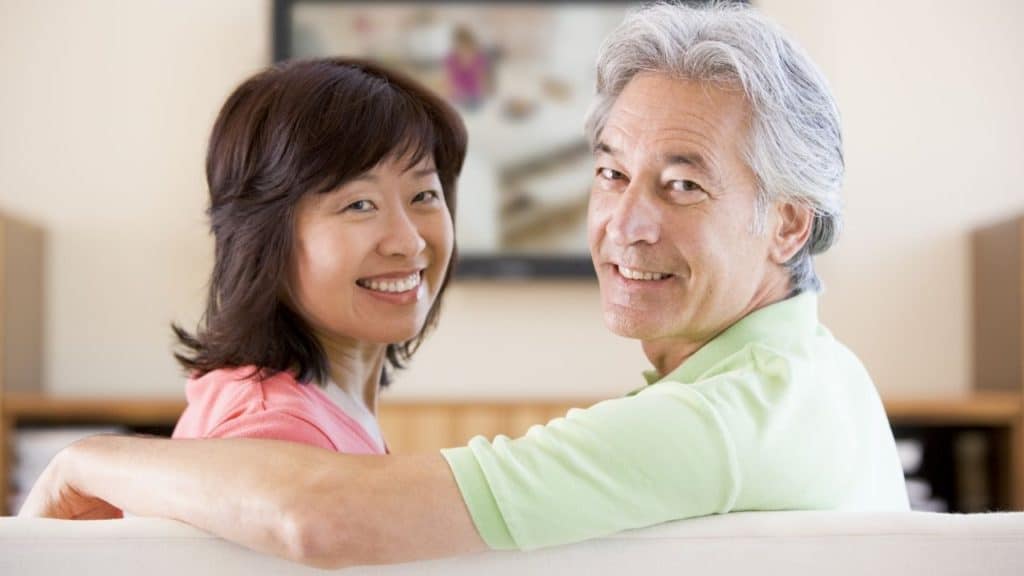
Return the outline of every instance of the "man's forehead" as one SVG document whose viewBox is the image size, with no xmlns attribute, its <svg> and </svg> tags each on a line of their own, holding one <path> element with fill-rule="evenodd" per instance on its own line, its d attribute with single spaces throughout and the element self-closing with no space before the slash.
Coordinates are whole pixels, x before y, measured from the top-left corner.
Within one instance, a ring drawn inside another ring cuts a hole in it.
<svg viewBox="0 0 1024 576">
<path fill-rule="evenodd" d="M 593 149 L 596 155 L 605 154 L 615 158 L 621 158 L 627 154 L 627 150 L 633 152 L 642 152 L 659 165 L 688 165 L 703 171 L 709 171 L 709 165 L 713 160 L 713 153 L 705 147 L 685 142 L 664 142 L 662 146 L 655 146 L 650 149 L 642 149 L 620 147 L 614 138 L 605 139 L 600 138 Z"/>
<path fill-rule="evenodd" d="M 749 107 L 742 95 L 732 90 L 723 89 L 712 84 L 674 78 L 663 74 L 643 73 L 631 80 L 612 106 L 599 136 L 595 151 L 608 153 L 636 151 L 638 146 L 644 147 L 646 153 L 659 156 L 666 160 L 680 160 L 676 156 L 709 156 L 724 152 L 723 148 L 734 148 L 747 132 Z"/>
</svg>

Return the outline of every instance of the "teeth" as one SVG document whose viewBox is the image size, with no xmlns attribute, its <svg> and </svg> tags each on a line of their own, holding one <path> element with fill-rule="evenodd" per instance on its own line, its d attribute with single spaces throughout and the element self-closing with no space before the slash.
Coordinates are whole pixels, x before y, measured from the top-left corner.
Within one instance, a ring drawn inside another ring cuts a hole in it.
<svg viewBox="0 0 1024 576">
<path fill-rule="evenodd" d="M 357 284 L 365 288 L 379 292 L 394 293 L 406 292 L 419 286 L 422 277 L 418 271 L 404 278 L 392 280 L 358 280 Z"/>
<path fill-rule="evenodd" d="M 621 275 L 629 279 L 636 280 L 642 280 L 646 281 L 655 280 L 660 280 L 669 277 L 671 274 L 666 274 L 649 272 L 645 272 L 624 267 L 625 266 L 618 266 L 618 269 Z"/>
</svg>

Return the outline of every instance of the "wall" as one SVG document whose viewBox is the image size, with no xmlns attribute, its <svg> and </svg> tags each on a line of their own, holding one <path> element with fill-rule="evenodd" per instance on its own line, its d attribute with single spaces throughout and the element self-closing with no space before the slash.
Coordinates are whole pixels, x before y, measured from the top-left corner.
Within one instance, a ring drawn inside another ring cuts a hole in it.
<svg viewBox="0 0 1024 576">
<path fill-rule="evenodd" d="M 5 84 L 0 96 L 0 209 L 46 228 L 47 234 L 43 387 L 57 393 L 127 393 L 172 395 L 180 392 L 180 379 L 168 351 L 170 341 L 168 324 L 173 318 L 194 323 L 200 309 L 212 251 L 205 229 L 202 165 L 206 138 L 216 112 L 229 90 L 245 75 L 259 69 L 269 58 L 269 9 L 266 3 L 246 0 L 207 2 L 4 0 L 0 4 L 0 76 Z"/>
<path fill-rule="evenodd" d="M 845 187 L 847 227 L 838 247 L 819 262 L 828 286 L 821 313 L 831 329 L 862 357 L 882 390 L 902 394 L 952 394 L 971 386 L 971 332 L 970 231 L 1024 212 L 1024 115 L 1019 104 L 1024 100 L 1024 41 L 1019 29 L 1024 20 L 1024 4 L 1010 0 L 991 0 L 970 3 L 927 0 L 832 2 L 810 4 L 791 0 L 763 0 L 760 5 L 794 33 L 823 68 L 833 84 L 843 116 L 848 172 Z"/>
<path fill-rule="evenodd" d="M 0 0 L 0 79 L 0 208 L 47 229 L 43 386 L 54 393 L 179 395 L 182 380 L 169 354 L 171 319 L 193 324 L 200 311 L 212 253 L 204 222 L 203 147 L 216 110 L 232 87 L 269 60 L 270 4 L 264 0 L 114 1 Z M 832 81 L 843 112 L 847 147 L 847 228 L 838 249 L 821 259 L 820 270 L 829 288 L 821 309 L 827 324 L 863 358 L 885 394 L 952 394 L 969 387 L 970 336 L 969 230 L 1024 209 L 1024 149 L 1019 102 L 1024 101 L 1023 45 L 1014 28 L 1024 21 L 1024 7 L 1012 0 L 970 3 L 906 1 L 815 2 L 766 0 L 759 3 L 804 44 Z M 442 326 L 423 348 L 412 371 L 402 375 L 391 394 L 398 396 L 598 396 L 620 393 L 638 385 L 645 362 L 637 344 L 611 336 L 601 327 L 596 286 L 585 283 L 477 283 L 455 285 L 450 293 Z"/>
</svg>

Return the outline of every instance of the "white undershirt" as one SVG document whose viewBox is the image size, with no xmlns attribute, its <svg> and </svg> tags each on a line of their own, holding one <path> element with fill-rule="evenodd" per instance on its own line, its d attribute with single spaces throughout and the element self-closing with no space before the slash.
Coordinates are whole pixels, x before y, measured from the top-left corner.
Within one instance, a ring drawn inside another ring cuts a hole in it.
<svg viewBox="0 0 1024 576">
<path fill-rule="evenodd" d="M 384 451 L 384 443 L 377 419 L 362 403 L 356 401 L 344 390 L 329 379 L 324 389 L 325 394 L 344 412 L 359 424 L 363 429 L 374 441 L 382 452 Z"/>
</svg>

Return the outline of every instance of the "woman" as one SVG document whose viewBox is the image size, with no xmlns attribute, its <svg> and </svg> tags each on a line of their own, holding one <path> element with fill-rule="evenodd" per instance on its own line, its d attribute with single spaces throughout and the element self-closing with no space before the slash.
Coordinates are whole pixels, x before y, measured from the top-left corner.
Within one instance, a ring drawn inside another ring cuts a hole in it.
<svg viewBox="0 0 1024 576">
<path fill-rule="evenodd" d="M 173 326 L 183 350 L 175 356 L 193 377 L 187 384 L 188 407 L 175 428 L 174 438 L 262 438 L 295 441 L 345 453 L 380 454 L 387 451 L 375 419 L 378 390 L 388 379 L 388 369 L 401 368 L 436 320 L 440 298 L 449 279 L 454 243 L 455 184 L 465 155 L 466 135 L 460 119 L 450 106 L 409 78 L 364 61 L 336 58 L 299 61 L 275 66 L 247 80 L 227 99 L 212 130 L 207 159 L 211 226 L 217 247 L 204 322 L 193 334 Z"/>
</svg>

